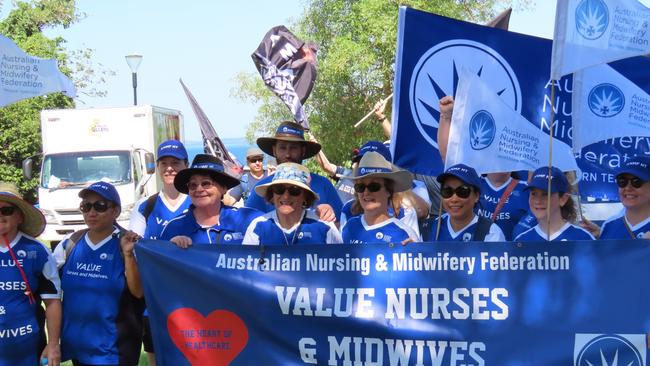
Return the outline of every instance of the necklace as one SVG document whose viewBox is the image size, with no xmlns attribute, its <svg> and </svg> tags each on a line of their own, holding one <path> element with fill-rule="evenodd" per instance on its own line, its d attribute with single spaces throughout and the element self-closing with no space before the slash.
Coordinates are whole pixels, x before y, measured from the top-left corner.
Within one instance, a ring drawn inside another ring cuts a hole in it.
<svg viewBox="0 0 650 366">
<path fill-rule="evenodd" d="M 292 236 L 291 242 L 289 242 L 287 235 L 283 229 L 281 228 L 285 241 L 286 246 L 291 246 L 295 244 L 296 239 L 301 227 L 303 221 L 306 215 L 306 211 L 305 211 L 302 216 L 300 222 L 300 223 L 294 232 Z"/>
</svg>

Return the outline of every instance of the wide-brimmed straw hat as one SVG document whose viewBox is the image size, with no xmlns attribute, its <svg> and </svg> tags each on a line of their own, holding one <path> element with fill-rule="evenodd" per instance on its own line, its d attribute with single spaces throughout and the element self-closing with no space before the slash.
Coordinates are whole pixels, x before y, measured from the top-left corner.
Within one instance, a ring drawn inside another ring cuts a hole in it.
<svg viewBox="0 0 650 366">
<path fill-rule="evenodd" d="M 273 146 L 279 141 L 300 142 L 305 148 L 305 153 L 302 159 L 307 159 L 316 155 L 321 149 L 321 145 L 317 143 L 305 140 L 304 135 L 304 127 L 294 122 L 286 121 L 281 123 L 277 129 L 274 137 L 261 137 L 257 139 L 257 144 L 259 148 L 269 155 L 274 156 L 273 151 Z"/>
<path fill-rule="evenodd" d="M 11 204 L 17 207 L 22 213 L 24 218 L 22 224 L 19 225 L 18 229 L 29 236 L 36 237 L 44 231 L 46 224 L 45 218 L 41 212 L 28 202 L 23 199 L 14 183 L 0 182 L 0 200 Z"/>
<path fill-rule="evenodd" d="M 213 180 L 229 189 L 241 184 L 239 180 L 225 172 L 224 166 L 221 160 L 217 157 L 205 154 L 197 154 L 193 160 L 190 167 L 182 170 L 178 172 L 174 180 L 174 185 L 178 192 L 188 194 L 188 189 L 187 185 L 192 175 L 198 174 L 203 175 L 210 176 Z"/>
<path fill-rule="evenodd" d="M 401 192 L 412 188 L 413 175 L 409 172 L 395 167 L 380 154 L 373 151 L 371 151 L 364 154 L 359 163 L 359 165 L 354 176 L 345 177 L 354 180 L 358 180 L 364 178 L 382 178 L 390 180 L 394 182 L 394 192 Z"/>
<path fill-rule="evenodd" d="M 310 187 L 311 178 L 310 171 L 305 167 L 299 164 L 293 163 L 284 163 L 277 166 L 277 170 L 274 174 L 271 182 L 266 184 L 259 185 L 255 188 L 255 192 L 262 197 L 266 197 L 266 193 L 269 187 L 275 185 L 284 184 L 293 185 L 303 189 L 309 194 L 313 195 L 315 201 L 319 200 L 319 195 L 314 192 Z"/>
</svg>

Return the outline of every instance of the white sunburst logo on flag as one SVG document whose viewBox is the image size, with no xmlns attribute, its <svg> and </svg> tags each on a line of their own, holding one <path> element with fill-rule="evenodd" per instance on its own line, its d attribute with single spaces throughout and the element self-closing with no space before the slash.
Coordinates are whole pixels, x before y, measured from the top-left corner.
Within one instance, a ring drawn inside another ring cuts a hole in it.
<svg viewBox="0 0 650 366">
<path fill-rule="evenodd" d="M 588 96 L 588 105 L 591 112 L 600 117 L 612 117 L 618 114 L 622 111 L 625 104 L 625 98 L 623 92 L 617 87 L 608 83 L 603 83 L 594 87 L 590 92 Z"/>
<path fill-rule="evenodd" d="M 576 334 L 575 338 L 574 353 L 574 366 L 646 366 L 646 361 L 644 351 L 645 340 L 643 334 Z"/>
<path fill-rule="evenodd" d="M 475 150 L 481 150 L 490 146 L 494 139 L 496 132 L 495 121 L 491 114 L 485 110 L 480 110 L 473 115 L 470 121 L 469 126 L 470 146 Z"/>
<path fill-rule="evenodd" d="M 601 0 L 582 0 L 576 9 L 575 16 L 575 22 L 578 33 L 588 40 L 594 40 L 600 38 L 605 32 L 609 23 L 609 12 L 605 3 Z"/>
</svg>

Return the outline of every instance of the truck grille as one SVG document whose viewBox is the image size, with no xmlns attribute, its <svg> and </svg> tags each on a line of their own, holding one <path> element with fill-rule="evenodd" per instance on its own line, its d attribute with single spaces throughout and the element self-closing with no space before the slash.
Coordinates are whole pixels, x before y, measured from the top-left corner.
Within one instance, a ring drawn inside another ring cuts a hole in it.
<svg viewBox="0 0 650 366">
<path fill-rule="evenodd" d="M 57 214 L 65 216 L 74 215 L 81 215 L 81 211 L 78 209 L 59 209 L 55 211 Z"/>
<path fill-rule="evenodd" d="M 83 225 L 85 224 L 84 220 L 64 220 L 62 221 L 63 225 Z"/>
</svg>

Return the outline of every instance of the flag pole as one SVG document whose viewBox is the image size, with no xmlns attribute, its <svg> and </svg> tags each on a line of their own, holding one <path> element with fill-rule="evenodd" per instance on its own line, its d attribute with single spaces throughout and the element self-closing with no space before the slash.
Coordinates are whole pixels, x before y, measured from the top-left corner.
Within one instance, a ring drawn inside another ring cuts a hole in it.
<svg viewBox="0 0 650 366">
<path fill-rule="evenodd" d="M 551 114 L 550 119 L 549 142 L 549 155 L 547 187 L 547 208 L 546 212 L 547 228 L 547 241 L 550 241 L 551 219 L 550 213 L 551 199 L 551 177 L 553 150 L 553 130 L 555 114 L 554 112 L 555 104 L 555 84 L 556 80 L 552 80 L 551 99 Z"/>
<path fill-rule="evenodd" d="M 374 107 L 373 109 L 360 120 L 354 125 L 354 128 L 358 128 L 358 126 L 371 116 L 375 111 Z M 393 93 L 391 93 L 388 97 L 382 100 L 382 103 L 385 103 L 393 97 Z"/>
</svg>

